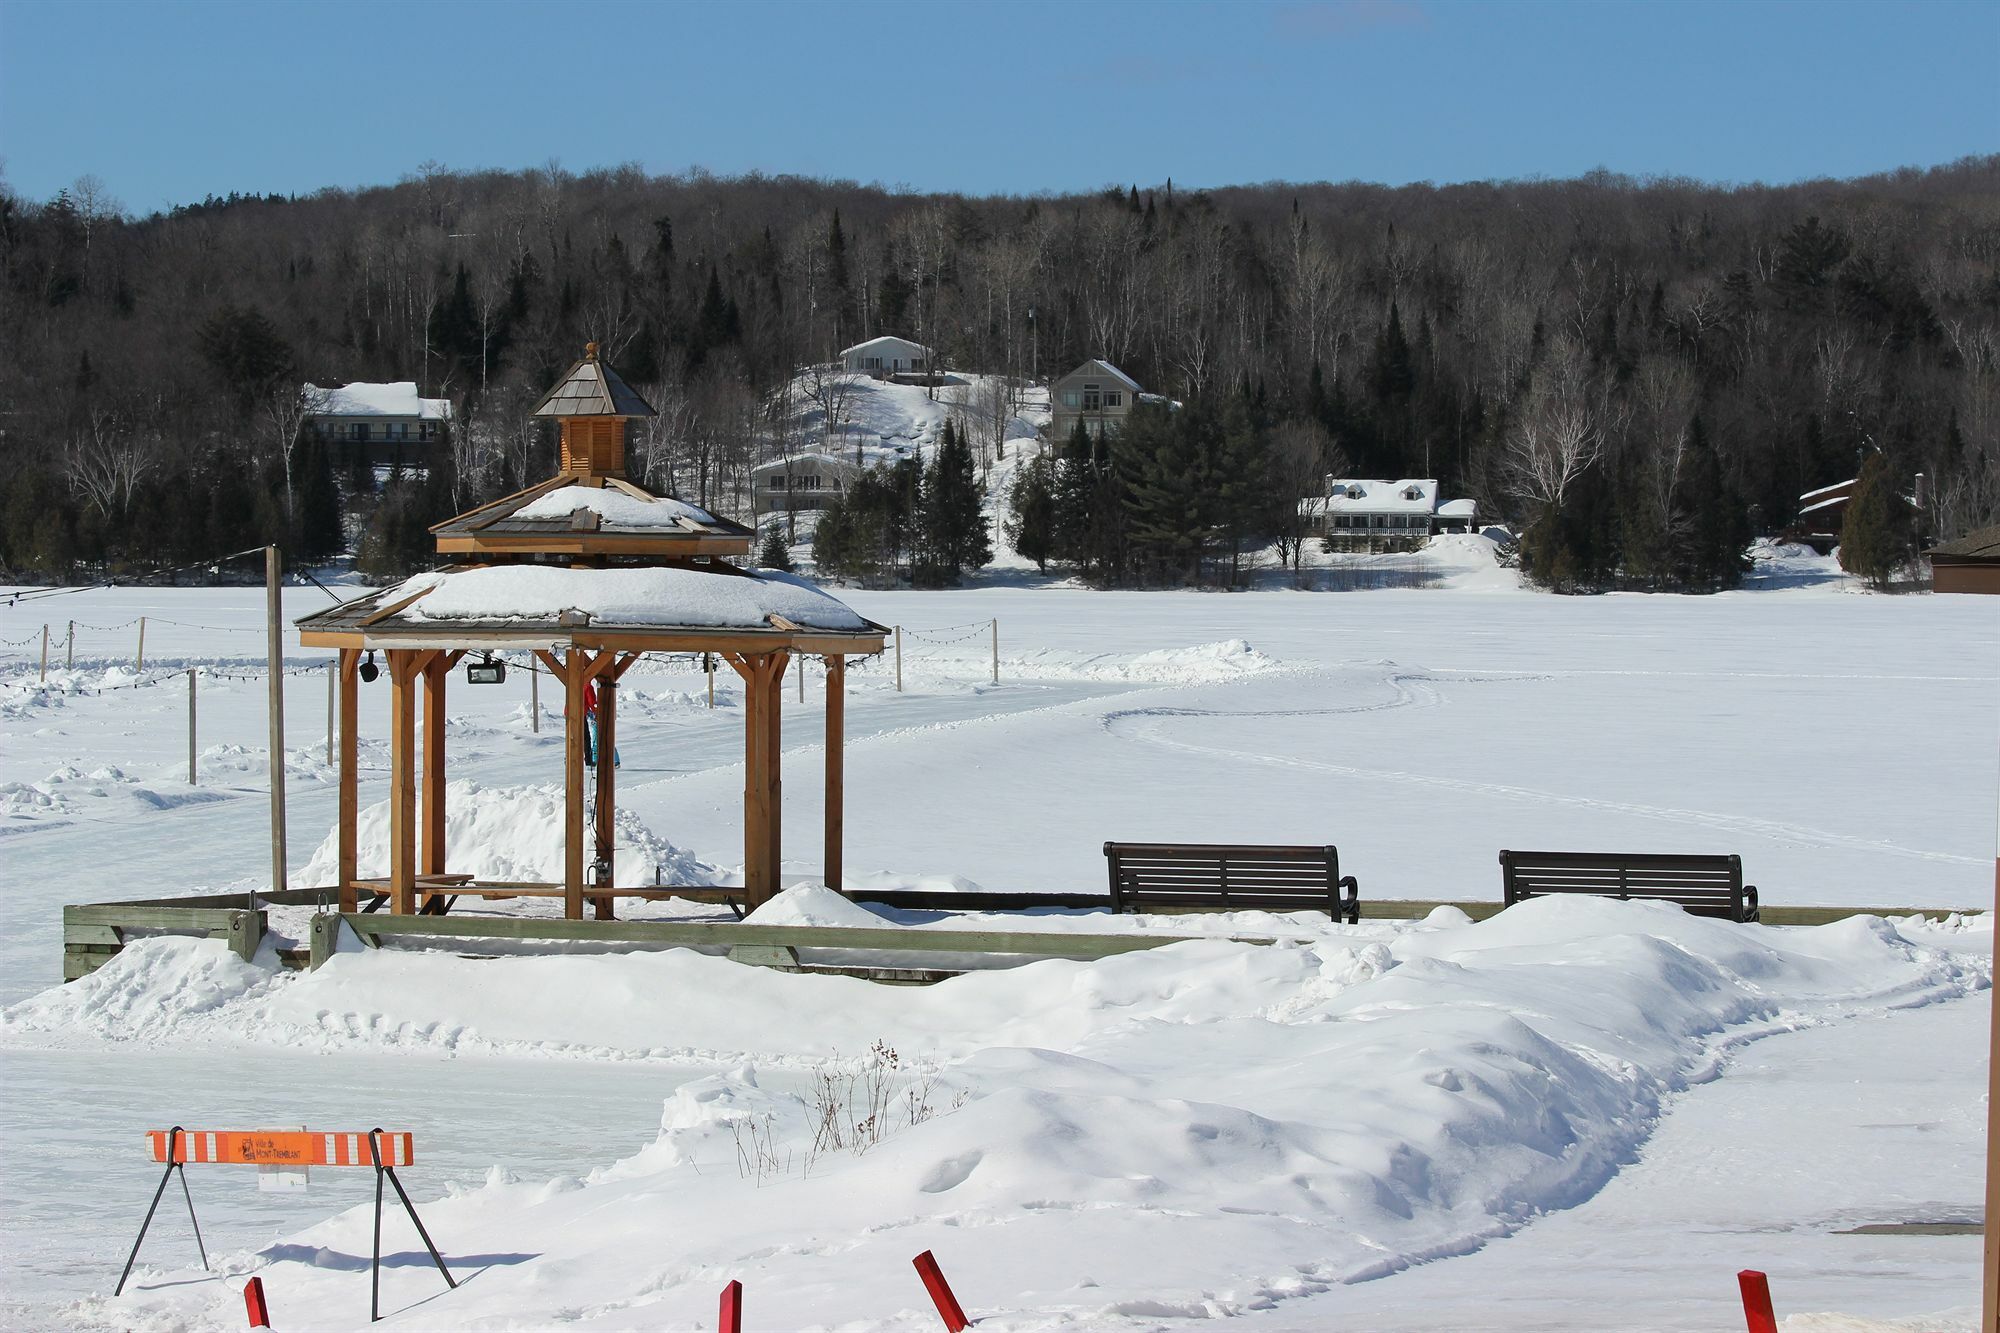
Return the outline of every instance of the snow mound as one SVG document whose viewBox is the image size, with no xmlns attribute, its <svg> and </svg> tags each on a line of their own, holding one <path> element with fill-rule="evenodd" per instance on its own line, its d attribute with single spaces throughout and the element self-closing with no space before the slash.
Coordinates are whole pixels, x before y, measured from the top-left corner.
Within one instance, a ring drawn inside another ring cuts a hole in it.
<svg viewBox="0 0 2000 1333">
<path fill-rule="evenodd" d="M 565 800 L 561 789 L 555 785 L 487 786 L 465 780 L 446 785 L 446 863 L 448 870 L 490 880 L 561 882 L 565 872 Z M 718 870 L 652 832 L 628 809 L 616 811 L 614 882 L 627 885 L 652 885 L 657 865 L 666 884 L 717 883 Z M 385 801 L 363 808 L 358 820 L 358 873 L 367 878 L 389 873 L 389 804 Z M 315 850 L 298 882 L 317 884 L 334 883 L 338 875 L 338 827 Z"/>
<path fill-rule="evenodd" d="M 827 887 L 817 884 L 801 884 L 783 891 L 760 906 L 744 918 L 745 923 L 763 925 L 851 927 L 879 927 L 891 924 L 883 918 Z"/>
<path fill-rule="evenodd" d="M 1220 682 L 1279 668 L 1283 665 L 1240 638 L 1124 656 L 1112 654 L 1082 654 L 1059 650 L 1042 650 L 1006 659 L 1002 665 L 1004 677 L 1040 680 L 1069 680 L 1156 684 L 1199 684 Z"/>
<path fill-rule="evenodd" d="M 136 940 L 88 976 L 44 992 L 0 1012 L 0 1033 L 85 1033 L 112 1040 L 148 1040 L 166 1037 L 185 1030 L 192 1020 L 215 1013 L 263 987 L 274 976 L 274 970 L 241 960 L 221 939 L 161 936 Z"/>
</svg>

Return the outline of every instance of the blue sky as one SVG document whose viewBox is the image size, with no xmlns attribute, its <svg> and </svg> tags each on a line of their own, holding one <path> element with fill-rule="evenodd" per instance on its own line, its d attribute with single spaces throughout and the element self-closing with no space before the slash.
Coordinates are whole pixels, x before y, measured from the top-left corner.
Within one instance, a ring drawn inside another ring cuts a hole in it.
<svg viewBox="0 0 2000 1333">
<path fill-rule="evenodd" d="M 1611 170 L 1738 182 L 1852 175 L 2000 150 L 2000 3 L 1468 3 L 1463 0 L 1302 0 L 1296 3 L 724 3 L 315 3 L 0 0 L 0 158 L 10 187 L 37 199 L 90 172 L 135 212 L 233 190 L 288 192 L 392 182 L 429 159 L 457 168 L 615 165 L 825 175 L 925 189 L 1028 193 L 1172 179 L 1184 187 L 1283 180 L 1455 181 Z"/>
</svg>

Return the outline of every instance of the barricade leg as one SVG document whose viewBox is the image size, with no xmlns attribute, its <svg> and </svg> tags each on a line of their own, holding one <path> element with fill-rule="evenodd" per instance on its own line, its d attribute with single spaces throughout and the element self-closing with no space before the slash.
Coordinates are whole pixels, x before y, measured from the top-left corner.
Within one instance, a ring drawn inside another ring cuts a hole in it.
<svg viewBox="0 0 2000 1333">
<path fill-rule="evenodd" d="M 113 1295 L 120 1295 L 133 1267 L 168 1181 L 176 1171 L 180 1171 L 184 1194 L 188 1202 L 191 1221 L 194 1225 L 198 1248 L 205 1272 L 208 1267 L 191 1198 L 186 1185 L 184 1169 L 176 1159 L 176 1151 L 179 1137 L 185 1132 L 181 1126 L 173 1126 L 168 1133 L 166 1151 L 167 1164 Z"/>
<path fill-rule="evenodd" d="M 379 1280 L 383 1197 L 382 1186 L 385 1175 L 391 1184 L 423 1241 L 431 1257 L 450 1288 L 455 1289 L 456 1283 L 435 1246 L 393 1168 L 383 1165 L 379 1142 L 384 1131 L 378 1127 L 369 1132 L 367 1139 L 371 1163 L 376 1173 L 373 1253 L 371 1261 L 371 1322 L 379 1320 Z"/>
</svg>

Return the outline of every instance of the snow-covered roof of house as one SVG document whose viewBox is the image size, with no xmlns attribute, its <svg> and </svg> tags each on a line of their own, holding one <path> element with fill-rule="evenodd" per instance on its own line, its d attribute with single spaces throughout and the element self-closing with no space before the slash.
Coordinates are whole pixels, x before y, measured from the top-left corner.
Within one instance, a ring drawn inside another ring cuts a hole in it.
<svg viewBox="0 0 2000 1333">
<path fill-rule="evenodd" d="M 1470 498 L 1461 498 L 1439 504 L 1436 512 L 1442 517 L 1460 517 L 1471 518 L 1476 517 L 1477 508 L 1476 501 Z"/>
<path fill-rule="evenodd" d="M 1974 531 L 1955 540 L 1943 543 L 1926 551 L 1926 555 L 1934 557 L 1942 556 L 1955 563 L 1985 563 L 2000 562 L 2000 526 L 1993 526 Z"/>
<path fill-rule="evenodd" d="M 843 349 L 840 355 L 844 357 L 872 349 L 881 348 L 886 349 L 892 346 L 913 349 L 928 356 L 930 349 L 919 343 L 893 335 L 883 335 Z"/>
<path fill-rule="evenodd" d="M 318 417 L 391 417 L 445 421 L 452 420 L 452 405 L 449 399 L 420 398 L 415 381 L 401 381 L 386 383 L 352 383 L 331 390 L 307 383 L 303 390 L 308 409 Z"/>
<path fill-rule="evenodd" d="M 1852 478 L 1802 493 L 1799 498 L 1805 508 L 1815 507 L 1808 502 L 1819 501 L 1824 502 L 1828 497 L 1844 499 L 1857 483 L 1858 478 Z"/>
<path fill-rule="evenodd" d="M 1061 378 L 1063 382 L 1080 376 L 1099 375 L 1114 379 L 1136 394 L 1143 391 L 1137 381 L 1106 360 L 1099 358 L 1094 358 L 1085 362 Z"/>
<path fill-rule="evenodd" d="M 752 468 L 752 476 L 759 477 L 781 474 L 791 470 L 796 470 L 802 465 L 809 465 L 828 470 L 852 473 L 860 470 L 852 459 L 826 453 L 804 453 L 792 455 L 790 459 L 775 459 Z"/>
<path fill-rule="evenodd" d="M 1437 483 L 1435 479 L 1378 480 L 1374 479 L 1329 479 L 1327 509 L 1331 512 L 1401 513 L 1431 513 L 1437 510 Z"/>
</svg>

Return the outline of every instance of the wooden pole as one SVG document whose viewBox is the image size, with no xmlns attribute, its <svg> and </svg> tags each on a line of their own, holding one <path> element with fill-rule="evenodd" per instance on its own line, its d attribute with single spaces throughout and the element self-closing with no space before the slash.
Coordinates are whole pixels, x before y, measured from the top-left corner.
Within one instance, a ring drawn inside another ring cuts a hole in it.
<svg viewBox="0 0 2000 1333">
<path fill-rule="evenodd" d="M 765 658 L 740 658 L 739 672 L 745 685 L 745 747 L 746 775 L 744 829 L 745 852 L 744 875 L 747 905 L 754 909 L 772 894 L 764 860 L 767 850 L 768 796 L 765 780 L 766 751 L 763 742 L 763 716 L 766 706 L 765 693 L 761 687 L 762 664 Z"/>
<path fill-rule="evenodd" d="M 615 861 L 614 850 L 615 811 L 616 679 L 608 673 L 597 682 L 596 749 L 595 859 L 606 867 L 602 884 L 609 886 L 615 882 Z M 615 908 L 610 896 L 599 896 L 592 901 L 595 919 L 615 920 Z"/>
<path fill-rule="evenodd" d="M 902 661 L 902 628 L 898 624 L 894 629 L 896 688 L 898 692 L 902 692 L 903 688 Z"/>
<path fill-rule="evenodd" d="M 40 677 L 41 681 L 45 682 L 48 663 L 49 649 L 49 626 L 45 623 L 42 628 L 42 639 Z"/>
<path fill-rule="evenodd" d="M 428 875 L 444 874 L 446 869 L 445 827 L 446 823 L 445 781 L 446 775 L 445 747 L 446 687 L 451 662 L 448 655 L 440 653 L 432 657 L 423 669 L 422 738 L 423 753 L 421 873 Z"/>
<path fill-rule="evenodd" d="M 707 696 L 708 708 L 712 710 L 715 706 L 715 659 L 713 654 L 704 653 L 704 662 L 707 679 Z"/>
<path fill-rule="evenodd" d="M 992 673 L 992 683 L 997 685 L 999 681 L 998 664 L 998 640 L 997 617 L 992 620 L 991 629 Z"/>
<path fill-rule="evenodd" d="M 531 698 L 531 732 L 539 735 L 539 679 L 540 671 L 531 660 L 529 666 Z"/>
<path fill-rule="evenodd" d="M 338 688 L 339 663 L 337 658 L 329 664 L 327 700 L 327 739 L 326 762 L 331 768 L 336 763 L 336 711 Z"/>
<path fill-rule="evenodd" d="M 66 656 L 65 665 L 66 669 L 73 669 L 73 657 L 75 624 L 74 620 L 69 620 L 68 625 L 66 644 Z"/>
<path fill-rule="evenodd" d="M 139 619 L 138 634 L 138 642 L 135 666 L 135 670 L 143 672 L 145 637 L 147 618 L 142 615 Z"/>
<path fill-rule="evenodd" d="M 565 655 L 565 834 L 564 916 L 572 920 L 582 920 L 585 826 L 584 759 L 585 723 L 584 686 L 588 677 L 588 655 L 572 645 Z"/>
<path fill-rule="evenodd" d="M 805 657 L 802 653 L 796 660 L 796 680 L 798 701 L 802 706 L 805 701 L 804 665 Z"/>
<path fill-rule="evenodd" d="M 414 885 L 417 855 L 416 768 L 416 712 L 414 652 L 407 650 L 387 650 L 385 654 L 391 680 L 391 737 L 390 848 L 389 883 L 393 912 L 412 915 L 415 910 Z"/>
<path fill-rule="evenodd" d="M 846 659 L 842 656 L 825 657 L 826 673 L 824 855 L 824 882 L 828 888 L 840 892 L 843 882 L 842 862 L 844 826 L 844 682 Z"/>
<path fill-rule="evenodd" d="M 359 649 L 340 649 L 337 674 L 340 709 L 338 774 L 338 881 L 339 907 L 342 912 L 357 911 L 358 900 L 355 884 L 358 862 L 358 669 L 361 653 Z"/>
<path fill-rule="evenodd" d="M 281 574 L 281 556 L 277 546 L 266 547 L 267 643 L 269 681 L 269 747 L 270 751 L 272 880 L 275 891 L 285 890 L 287 878 L 282 621 L 280 580 Z"/>
<path fill-rule="evenodd" d="M 2000 987 L 1995 987 L 1990 1003 L 1989 1056 L 1985 1198 L 1982 1280 L 1982 1333 L 1996 1333 L 2000 1328 Z M 2000 922 L 2000 803 L 1996 804 L 1996 820 L 1994 921 Z"/>
<path fill-rule="evenodd" d="M 188 668 L 188 782 L 190 786 L 197 785 L 197 680 L 198 672 L 196 668 Z"/>
<path fill-rule="evenodd" d="M 782 789 L 780 768 L 782 689 L 787 653 L 771 653 L 764 679 L 767 700 L 764 719 L 765 777 L 766 899 L 778 893 L 781 870 Z"/>
</svg>

